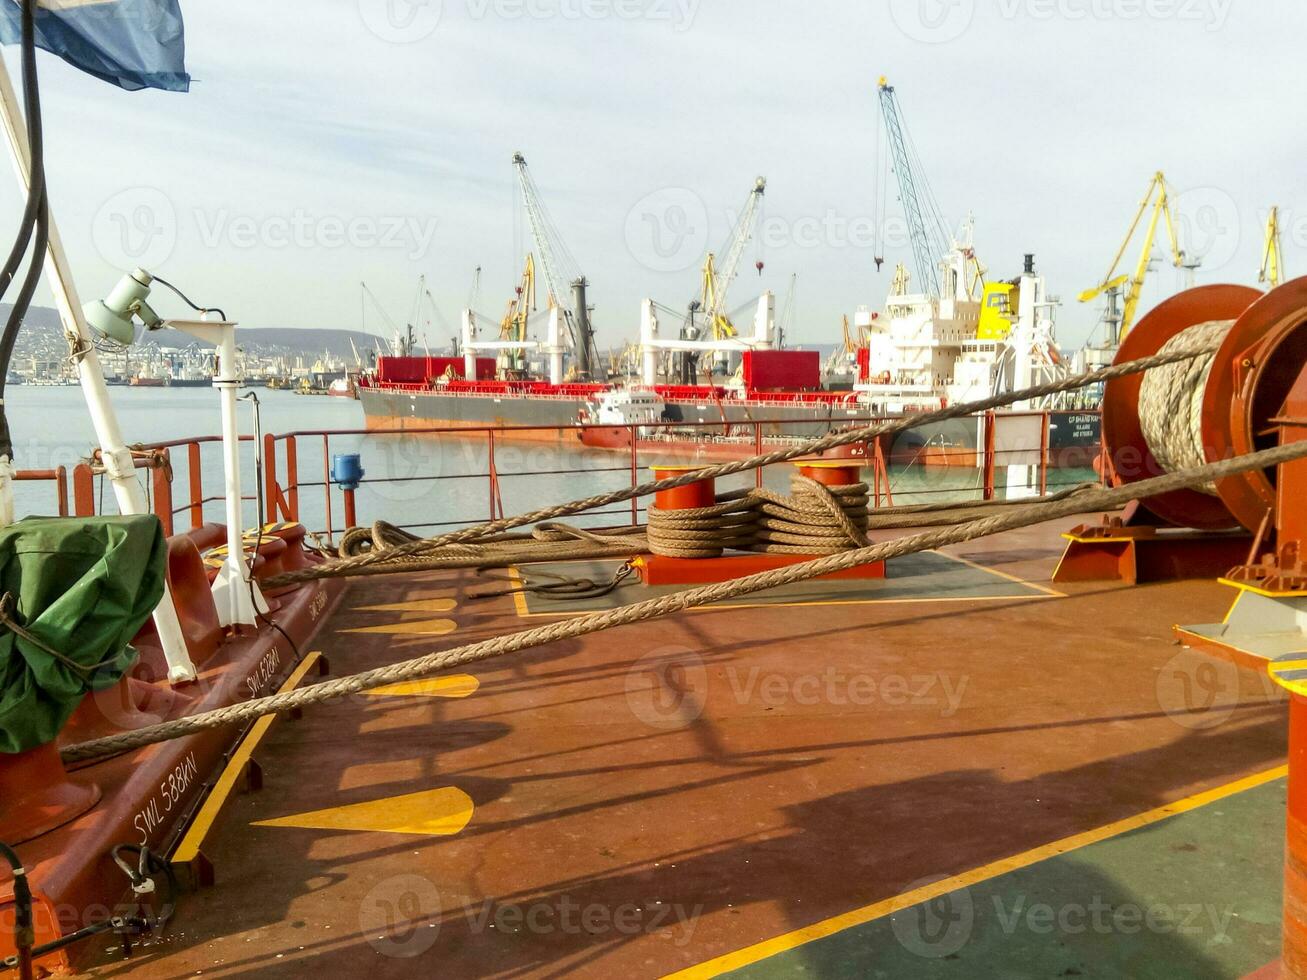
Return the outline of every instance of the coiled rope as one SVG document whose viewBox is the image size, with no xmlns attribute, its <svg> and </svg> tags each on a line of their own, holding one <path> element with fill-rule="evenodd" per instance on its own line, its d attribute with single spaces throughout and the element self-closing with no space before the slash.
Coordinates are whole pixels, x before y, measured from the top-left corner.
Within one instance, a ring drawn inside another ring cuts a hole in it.
<svg viewBox="0 0 1307 980">
<path fill-rule="evenodd" d="M 979 520 L 924 532 L 725 582 L 660 596 L 602 612 L 569 618 L 522 632 L 500 636 L 326 682 L 67 747 L 60 752 L 67 763 L 93 760 L 213 728 L 247 723 L 261 716 L 323 703 L 342 697 L 555 642 L 661 617 L 679 611 L 803 581 L 858 566 L 960 543 L 1085 511 L 1118 509 L 1129 502 L 1253 470 L 1269 468 L 1307 455 L 1307 442 L 1298 442 L 1111 489 L 1095 489 L 1061 499 L 1005 509 Z"/>
<path fill-rule="evenodd" d="M 706 478 L 718 478 L 812 455 L 945 420 L 969 416 L 1023 401 L 1035 400 L 1213 353 L 1214 348 L 1159 352 L 1153 356 L 983 399 L 866 427 L 836 433 L 743 460 L 727 462 L 699 470 L 540 509 L 433 537 L 411 541 L 382 551 L 341 558 L 270 577 L 262 583 L 270 589 L 325 578 L 404 571 L 412 569 L 400 560 L 457 544 L 477 541 L 509 530 L 609 506 L 660 491 L 685 486 Z"/>
<path fill-rule="evenodd" d="M 1233 319 L 1197 324 L 1177 334 L 1162 347 L 1160 353 L 1182 350 L 1207 349 L 1207 353 L 1189 360 L 1162 365 L 1145 372 L 1141 383 L 1138 406 L 1141 431 L 1152 455 L 1165 472 L 1173 472 L 1200 466 L 1206 462 L 1202 432 L 1202 404 L 1216 349 L 1234 324 Z M 1216 496 L 1215 484 L 1209 483 L 1192 488 L 1209 495 Z"/>
<path fill-rule="evenodd" d="M 767 553 L 796 554 L 829 554 L 867 546 L 869 492 L 865 483 L 831 488 L 798 473 L 791 477 L 792 495 L 787 497 L 764 490 L 753 492 L 761 514 L 756 539 L 750 550 Z"/>
<path fill-rule="evenodd" d="M 867 545 L 869 492 L 866 483 L 831 488 L 797 473 L 791 478 L 792 494 L 787 496 L 763 489 L 720 493 L 715 504 L 700 508 L 665 510 L 656 505 L 650 506 L 647 536 L 649 551 L 656 555 L 680 558 L 715 558 L 727 549 L 772 553 L 819 555 L 833 553 Z"/>
</svg>

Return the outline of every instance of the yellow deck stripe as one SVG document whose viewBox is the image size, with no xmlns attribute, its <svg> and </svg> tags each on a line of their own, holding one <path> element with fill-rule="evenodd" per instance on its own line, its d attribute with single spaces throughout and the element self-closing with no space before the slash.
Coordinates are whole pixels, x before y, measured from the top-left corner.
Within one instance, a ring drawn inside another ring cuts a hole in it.
<svg viewBox="0 0 1307 980">
<path fill-rule="evenodd" d="M 393 612 L 418 612 L 441 613 L 449 612 L 455 609 L 458 604 L 453 598 L 437 597 L 394 603 L 354 607 L 356 611 Z"/>
<path fill-rule="evenodd" d="M 265 715 L 254 722 L 245 738 L 240 743 L 191 824 L 171 859 L 173 864 L 186 864 L 196 858 L 203 842 L 253 753 L 276 719 L 277 715 Z M 279 689 L 279 693 L 294 689 L 321 659 L 321 652 L 309 652 Z"/>
<path fill-rule="evenodd" d="M 337 630 L 341 633 L 358 634 L 443 636 L 455 631 L 457 626 L 454 620 L 442 619 L 403 621 L 397 623 Z"/>
<path fill-rule="evenodd" d="M 664 980 L 696 980 L 712 977 L 759 962 L 770 957 L 944 895 L 1155 823 L 1266 784 L 1287 776 L 1288 766 L 1280 766 L 1155 809 L 994 862 L 868 906 L 819 922 L 668 975 Z"/>
<path fill-rule="evenodd" d="M 961 557 L 936 550 L 929 552 L 963 564 L 980 571 L 993 575 L 1038 591 L 1051 597 L 1062 598 L 1068 598 L 1067 594 L 1047 587 L 1041 584 L 1026 580 L 1011 574 Z"/>
</svg>

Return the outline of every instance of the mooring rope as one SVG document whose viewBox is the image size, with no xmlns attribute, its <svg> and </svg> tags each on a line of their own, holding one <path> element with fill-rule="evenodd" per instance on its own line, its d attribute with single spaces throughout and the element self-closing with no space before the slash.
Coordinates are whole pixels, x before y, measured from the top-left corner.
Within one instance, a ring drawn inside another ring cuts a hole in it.
<svg viewBox="0 0 1307 980">
<path fill-rule="evenodd" d="M 791 476 L 792 494 L 788 497 L 765 490 L 756 490 L 753 495 L 761 515 L 755 541 L 750 550 L 767 553 L 794 554 L 828 554 L 868 546 L 866 534 L 869 523 L 868 504 L 870 499 L 867 485 L 863 483 L 831 488 L 799 473 Z"/>
<path fill-rule="evenodd" d="M 1161 352 L 1205 347 L 1211 352 L 1184 362 L 1175 362 L 1148 370 L 1142 377 L 1138 403 L 1141 431 L 1152 455 L 1164 471 L 1171 472 L 1199 466 L 1206 462 L 1202 429 L 1202 411 L 1204 395 L 1217 348 L 1234 324 L 1233 319 L 1196 324 L 1175 335 L 1161 348 Z M 1215 484 L 1206 484 L 1192 488 L 1215 497 Z"/>
<path fill-rule="evenodd" d="M 978 414 L 1023 401 L 1031 401 L 1213 353 L 1210 349 L 1164 351 L 1152 356 L 1012 392 L 849 431 L 840 432 L 742 460 L 733 461 L 558 505 L 554 505 L 430 538 L 411 541 L 387 550 L 338 559 L 272 576 L 260 583 L 270 589 L 325 578 L 402 571 L 403 567 L 369 569 L 375 566 L 451 545 L 472 542 L 516 528 L 605 507 L 661 491 L 689 485 L 703 479 L 718 478 L 820 453 L 834 448 L 889 435 L 941 421 Z"/>
<path fill-rule="evenodd" d="M 969 523 L 922 532 L 879 544 L 831 555 L 750 576 L 660 596 L 610 610 L 570 618 L 528 630 L 433 653 L 415 659 L 159 724 L 67 747 L 60 753 L 67 763 L 92 760 L 215 728 L 246 723 L 265 715 L 296 709 L 551 643 L 660 617 L 676 612 L 811 579 L 863 565 L 964 542 L 1093 509 L 1114 510 L 1127 503 L 1252 470 L 1269 468 L 1307 456 L 1307 442 L 1298 442 L 1111 489 L 1096 489 L 1057 500 L 1006 509 Z"/>
</svg>

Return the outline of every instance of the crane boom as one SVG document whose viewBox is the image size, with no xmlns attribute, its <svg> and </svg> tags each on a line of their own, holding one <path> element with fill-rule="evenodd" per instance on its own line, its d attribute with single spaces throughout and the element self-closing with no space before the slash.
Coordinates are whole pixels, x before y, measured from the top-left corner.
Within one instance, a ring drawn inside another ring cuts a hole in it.
<svg viewBox="0 0 1307 980">
<path fill-rule="evenodd" d="M 737 276 L 746 246 L 752 237 L 766 187 L 766 177 L 758 176 L 729 240 L 722 250 L 725 259 L 716 273 L 717 282 L 714 292 L 718 307 L 710 312 L 723 314 L 727 312 L 726 299 L 730 288 Z"/>
<path fill-rule="evenodd" d="M 1126 287 L 1124 307 L 1122 311 L 1118 337 L 1113 339 L 1118 343 L 1128 332 L 1134 323 L 1153 252 L 1159 223 L 1164 219 L 1173 263 L 1176 268 L 1195 268 L 1196 265 L 1185 266 L 1185 252 L 1181 249 L 1176 232 L 1168 184 L 1163 173 L 1159 170 L 1154 175 L 1124 238 L 1102 282 L 1080 294 L 1080 302 L 1089 302 L 1110 291 Z M 1141 254 L 1133 275 L 1118 275 L 1117 270 L 1151 204 L 1152 208 L 1144 238 Z"/>
<path fill-rule="evenodd" d="M 563 242 L 528 169 L 524 154 L 516 152 L 512 159 L 521 186 L 523 202 L 535 246 L 536 262 L 547 293 L 548 305 L 559 309 L 567 325 L 569 338 L 575 351 L 577 346 L 576 311 L 572 309 L 569 285 L 581 277 L 573 258 Z"/>
<path fill-rule="evenodd" d="M 1277 288 L 1280 284 L 1282 276 L 1282 265 L 1281 233 L 1279 222 L 1278 206 L 1272 207 L 1268 216 L 1262 260 L 1258 281 L 1269 284 L 1271 288 Z"/>
<path fill-rule="evenodd" d="M 917 275 L 925 293 L 936 296 L 940 294 L 938 263 L 947 251 L 945 243 L 947 238 L 940 209 L 934 199 L 919 160 L 914 152 L 905 128 L 895 89 L 883 75 L 879 80 L 880 104 L 908 229 Z"/>
</svg>

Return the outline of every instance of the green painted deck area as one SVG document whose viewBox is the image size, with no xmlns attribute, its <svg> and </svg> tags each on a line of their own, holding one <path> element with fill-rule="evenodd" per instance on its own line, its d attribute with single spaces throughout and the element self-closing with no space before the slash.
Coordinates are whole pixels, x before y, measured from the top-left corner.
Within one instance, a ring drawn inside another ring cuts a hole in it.
<svg viewBox="0 0 1307 980">
<path fill-rule="evenodd" d="M 1177 978 L 1241 978 L 1273 961 L 1279 954 L 1286 780 L 1280 779 L 1151 825 L 1024 868 L 777 955 L 726 975 L 757 980 L 768 978 L 1046 978 L 1077 977 L 1173 980 Z"/>
<path fill-rule="evenodd" d="M 773 605 L 823 603 L 848 603 L 1043 598 L 1052 594 L 1043 588 L 1008 577 L 939 552 L 923 552 L 888 561 L 885 579 L 847 579 L 801 582 L 757 594 L 729 600 L 722 605 Z M 635 601 L 683 591 L 694 586 L 644 586 L 631 579 L 632 583 L 606 596 L 580 601 L 555 599 L 527 594 L 526 608 L 529 615 L 557 615 L 606 610 Z M 548 577 L 588 578 L 598 584 L 609 582 L 622 562 L 597 560 L 534 565 L 520 571 L 530 584 L 557 581 Z"/>
</svg>

